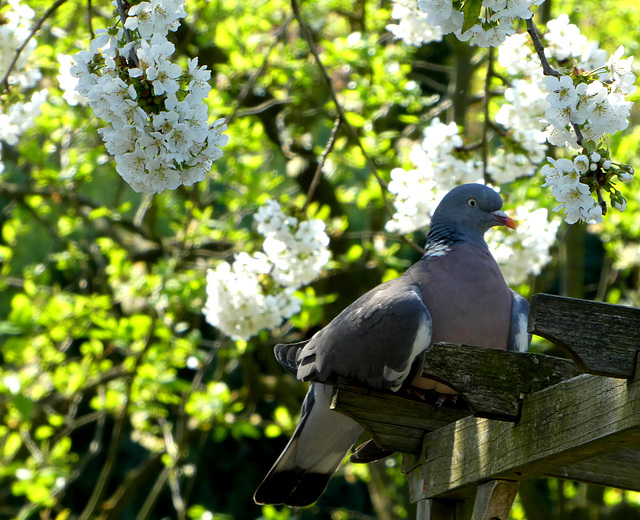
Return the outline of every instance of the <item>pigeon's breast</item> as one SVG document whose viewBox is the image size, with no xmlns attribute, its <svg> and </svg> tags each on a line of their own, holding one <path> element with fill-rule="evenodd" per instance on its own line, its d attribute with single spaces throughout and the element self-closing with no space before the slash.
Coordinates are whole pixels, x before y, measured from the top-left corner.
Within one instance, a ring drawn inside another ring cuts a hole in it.
<svg viewBox="0 0 640 520">
<path fill-rule="evenodd" d="M 429 259 L 424 274 L 426 281 L 422 284 L 423 300 L 431 315 L 433 322 L 433 342 L 448 342 L 507 349 L 511 318 L 511 293 L 497 264 L 487 249 L 469 244 L 458 244 L 453 246 L 444 255 Z"/>
</svg>

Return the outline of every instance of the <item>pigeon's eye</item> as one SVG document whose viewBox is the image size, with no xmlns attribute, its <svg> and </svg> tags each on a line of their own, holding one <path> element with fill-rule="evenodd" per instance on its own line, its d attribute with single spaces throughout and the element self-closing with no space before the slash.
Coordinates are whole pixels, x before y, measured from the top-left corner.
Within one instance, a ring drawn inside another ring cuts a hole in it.
<svg viewBox="0 0 640 520">
<path fill-rule="evenodd" d="M 477 205 L 477 201 L 473 198 L 469 198 L 471 199 L 468 199 L 467 203 L 469 207 L 476 207 Z"/>
</svg>

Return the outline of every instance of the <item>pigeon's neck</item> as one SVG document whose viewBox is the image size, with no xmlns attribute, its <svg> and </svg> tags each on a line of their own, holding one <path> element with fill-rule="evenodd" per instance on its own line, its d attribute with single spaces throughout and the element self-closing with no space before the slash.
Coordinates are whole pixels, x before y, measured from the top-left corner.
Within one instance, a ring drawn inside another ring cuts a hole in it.
<svg viewBox="0 0 640 520">
<path fill-rule="evenodd" d="M 432 225 L 428 233 L 425 256 L 429 257 L 434 256 L 442 256 L 454 246 L 460 243 L 468 243 L 477 245 L 484 249 L 488 250 L 488 246 L 484 238 L 483 234 L 455 227 L 436 223 Z"/>
</svg>

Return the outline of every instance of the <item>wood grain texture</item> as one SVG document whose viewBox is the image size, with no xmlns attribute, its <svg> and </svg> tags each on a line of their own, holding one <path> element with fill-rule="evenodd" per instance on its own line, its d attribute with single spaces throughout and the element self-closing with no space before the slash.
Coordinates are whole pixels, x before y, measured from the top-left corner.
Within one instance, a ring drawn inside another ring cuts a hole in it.
<svg viewBox="0 0 640 520">
<path fill-rule="evenodd" d="M 471 411 L 443 407 L 437 408 L 433 405 L 396 395 L 390 392 L 381 392 L 354 385 L 341 381 L 335 388 L 331 408 L 356 420 L 366 429 L 378 447 L 404 453 L 418 454 L 421 448 L 425 431 L 432 431 L 461 418 L 471 415 Z"/>
<path fill-rule="evenodd" d="M 443 343 L 432 346 L 424 357 L 422 376 L 444 382 L 455 389 L 468 402 L 475 416 L 511 420 L 515 420 L 519 414 L 522 395 L 534 392 L 578 375 L 580 371 L 571 361 L 540 354 L 525 353 L 478 347 Z"/>
<path fill-rule="evenodd" d="M 546 475 L 554 477 L 568 479 L 624 489 L 639 491 L 640 485 L 640 446 L 632 448 L 625 448 L 588 459 L 563 467 L 550 470 Z"/>
<path fill-rule="evenodd" d="M 468 493 L 468 488 L 476 486 L 489 479 L 517 480 L 549 473 L 562 467 L 570 468 L 572 464 L 640 443 L 640 381 L 628 382 L 624 380 L 587 375 L 582 375 L 525 397 L 519 422 L 515 423 L 472 417 L 465 418 L 425 435 L 424 458 L 405 465 L 416 468 L 409 471 L 409 487 L 412 501 L 437 497 L 446 498 Z M 616 473 L 616 467 L 610 467 L 611 474 Z M 636 486 L 640 490 L 640 478 Z"/>
<path fill-rule="evenodd" d="M 563 348 L 575 361 L 584 372 L 612 377 L 633 378 L 637 355 L 640 348 L 640 309 L 598 302 L 541 294 L 537 294 L 532 298 L 528 326 L 529 332 L 545 338 Z"/>
<path fill-rule="evenodd" d="M 472 414 L 484 417 L 500 418 L 513 421 L 518 418 L 523 395 L 542 389 L 577 375 L 579 370 L 572 361 L 538 354 L 523 353 L 443 343 L 434 346 L 426 353 L 423 372 L 428 377 L 440 380 L 455 388 L 470 407 L 470 411 L 445 406 L 437 408 L 432 405 L 388 392 L 381 392 L 341 381 L 334 390 L 332 409 L 347 415 L 362 424 L 379 447 L 405 453 L 418 454 L 421 450 L 424 433 L 432 431 Z"/>
</svg>

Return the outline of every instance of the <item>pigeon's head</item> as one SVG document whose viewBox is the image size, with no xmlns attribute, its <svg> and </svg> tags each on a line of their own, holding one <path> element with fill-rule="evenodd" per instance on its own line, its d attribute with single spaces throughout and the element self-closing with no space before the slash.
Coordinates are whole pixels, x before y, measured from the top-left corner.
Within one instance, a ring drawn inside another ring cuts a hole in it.
<svg viewBox="0 0 640 520">
<path fill-rule="evenodd" d="M 494 226 L 506 226 L 515 230 L 516 225 L 515 221 L 501 210 L 503 202 L 499 194 L 487 186 L 479 184 L 466 184 L 455 187 L 444 197 L 434 212 L 431 225 L 432 229 L 441 227 L 458 234 L 479 236 L 481 238 L 488 229 Z"/>
</svg>

